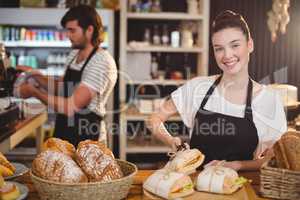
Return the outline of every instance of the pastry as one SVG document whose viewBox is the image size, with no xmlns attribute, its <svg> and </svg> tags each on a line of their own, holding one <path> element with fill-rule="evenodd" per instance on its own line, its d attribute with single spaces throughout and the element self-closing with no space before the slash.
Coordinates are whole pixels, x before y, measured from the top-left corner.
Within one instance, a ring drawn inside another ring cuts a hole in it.
<svg viewBox="0 0 300 200">
<path fill-rule="evenodd" d="M 48 149 L 56 151 L 61 152 L 72 157 L 73 158 L 75 154 L 75 147 L 70 143 L 68 141 L 52 137 L 54 138 L 49 138 L 49 139 L 45 141 L 42 147 L 42 151 L 48 150 Z"/>
<path fill-rule="evenodd" d="M 79 143 L 76 153 L 75 157 L 76 161 L 81 168 L 88 177 L 90 182 L 95 182 L 97 181 L 104 182 L 116 179 L 123 177 L 123 174 L 120 167 L 115 160 L 112 152 L 107 148 L 101 142 L 89 140 L 86 140 Z"/>
<path fill-rule="evenodd" d="M 71 157 L 63 153 L 55 151 L 50 150 L 46 150 L 38 155 L 34 160 L 32 164 L 32 169 L 34 174 L 39 177 L 49 180 L 54 181 L 66 183 L 72 183 L 87 182 L 88 180 L 85 174 Z"/>
<path fill-rule="evenodd" d="M 20 196 L 20 192 L 18 188 L 15 184 L 11 183 L 5 183 L 0 189 L 0 194 L 1 200 L 15 200 Z"/>
<path fill-rule="evenodd" d="M 0 151 L 0 172 L 4 177 L 13 175 L 16 169 L 15 168 L 6 158 Z"/>
</svg>

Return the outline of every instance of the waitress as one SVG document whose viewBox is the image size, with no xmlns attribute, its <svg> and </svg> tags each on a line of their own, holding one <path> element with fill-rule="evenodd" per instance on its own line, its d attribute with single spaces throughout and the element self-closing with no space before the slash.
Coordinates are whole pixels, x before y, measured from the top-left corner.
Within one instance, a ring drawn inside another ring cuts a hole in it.
<svg viewBox="0 0 300 200">
<path fill-rule="evenodd" d="M 222 165 L 238 170 L 254 170 L 259 168 L 265 160 L 269 158 L 272 154 L 272 146 L 287 129 L 286 119 L 283 106 L 280 97 L 273 90 L 266 86 L 256 82 L 249 77 L 248 66 L 250 55 L 253 52 L 254 46 L 247 23 L 241 15 L 230 11 L 224 11 L 217 16 L 212 25 L 212 44 L 215 58 L 219 68 L 222 70 L 222 74 L 208 77 L 198 77 L 191 80 L 171 94 L 171 98 L 165 101 L 158 112 L 152 115 L 148 121 L 148 127 L 154 135 L 175 150 L 177 146 L 181 144 L 180 138 L 171 136 L 166 129 L 163 123 L 175 114 L 179 114 L 183 121 L 190 131 L 190 144 L 191 148 L 196 148 L 206 155 L 204 164 L 209 165 L 215 165 L 221 161 L 227 161 Z"/>
<path fill-rule="evenodd" d="M 72 44 L 72 49 L 67 60 L 64 77 L 58 80 L 44 76 L 36 72 L 32 72 L 32 77 L 40 84 L 38 89 L 31 84 L 25 83 L 19 87 L 20 96 L 24 98 L 35 97 L 39 99 L 45 104 L 57 112 L 54 136 L 63 139 L 67 140 L 76 146 L 81 141 L 86 139 L 99 140 L 99 134 L 101 138 L 105 138 L 105 132 L 102 121 L 105 111 L 105 105 L 110 94 L 116 82 L 117 74 L 117 70 L 114 60 L 107 51 L 99 47 L 103 39 L 103 26 L 99 15 L 93 7 L 84 5 L 80 5 L 70 9 L 63 17 L 61 21 L 62 26 L 66 28 L 67 34 Z M 29 71 L 24 67 L 19 67 L 20 70 Z"/>
</svg>

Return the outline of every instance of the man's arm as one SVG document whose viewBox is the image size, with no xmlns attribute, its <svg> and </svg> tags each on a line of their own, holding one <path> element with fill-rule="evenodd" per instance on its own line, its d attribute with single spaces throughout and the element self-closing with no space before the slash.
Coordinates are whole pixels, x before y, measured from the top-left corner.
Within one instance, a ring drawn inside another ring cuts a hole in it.
<svg viewBox="0 0 300 200">
<path fill-rule="evenodd" d="M 45 104 L 56 111 L 57 112 L 64 114 L 68 116 L 73 116 L 75 112 L 77 112 L 81 109 L 89 104 L 94 96 L 96 95 L 96 91 L 95 91 L 87 86 L 85 84 L 81 83 L 75 89 L 72 95 L 72 96 L 66 98 L 64 97 L 56 96 L 49 94 L 36 88 L 29 84 L 24 84 L 20 86 L 20 96 L 23 98 L 35 97 L 42 101 Z"/>
<path fill-rule="evenodd" d="M 31 78 L 32 78 L 40 85 L 38 86 L 42 88 L 45 90 L 49 93 L 55 95 L 59 94 L 57 92 L 63 80 L 63 77 L 56 78 L 53 76 L 45 76 L 41 74 L 38 70 L 35 70 L 30 67 L 26 66 L 17 66 L 16 69 L 25 72 L 29 73 Z"/>
</svg>

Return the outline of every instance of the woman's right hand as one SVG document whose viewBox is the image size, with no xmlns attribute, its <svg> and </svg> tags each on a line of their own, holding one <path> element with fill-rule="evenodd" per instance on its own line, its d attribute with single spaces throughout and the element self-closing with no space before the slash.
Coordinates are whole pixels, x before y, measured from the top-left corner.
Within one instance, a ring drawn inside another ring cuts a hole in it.
<svg viewBox="0 0 300 200">
<path fill-rule="evenodd" d="M 177 151 L 177 147 L 181 145 L 182 143 L 181 139 L 179 138 L 181 137 L 172 137 L 171 145 L 172 151 L 176 152 Z"/>
</svg>

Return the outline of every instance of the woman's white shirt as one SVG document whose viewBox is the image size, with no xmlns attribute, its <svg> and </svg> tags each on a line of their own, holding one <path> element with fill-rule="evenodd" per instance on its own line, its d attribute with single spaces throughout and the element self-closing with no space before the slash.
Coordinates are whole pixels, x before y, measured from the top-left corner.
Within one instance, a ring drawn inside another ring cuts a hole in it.
<svg viewBox="0 0 300 200">
<path fill-rule="evenodd" d="M 274 144 L 287 129 L 287 123 L 283 105 L 279 93 L 264 84 L 262 90 L 257 95 L 253 97 L 251 105 L 253 114 L 253 120 L 257 129 L 259 142 L 254 157 L 257 158 L 263 152 Z M 215 80 L 215 76 L 210 76 L 208 77 L 198 77 L 189 81 L 184 85 L 180 87 L 171 94 L 172 99 L 184 123 L 190 130 L 190 138 L 191 136 L 196 114 L 206 93 Z M 204 107 L 207 110 L 232 116 L 244 118 L 245 105 L 234 104 L 225 99 L 218 91 L 218 89 L 216 88 Z"/>
</svg>

